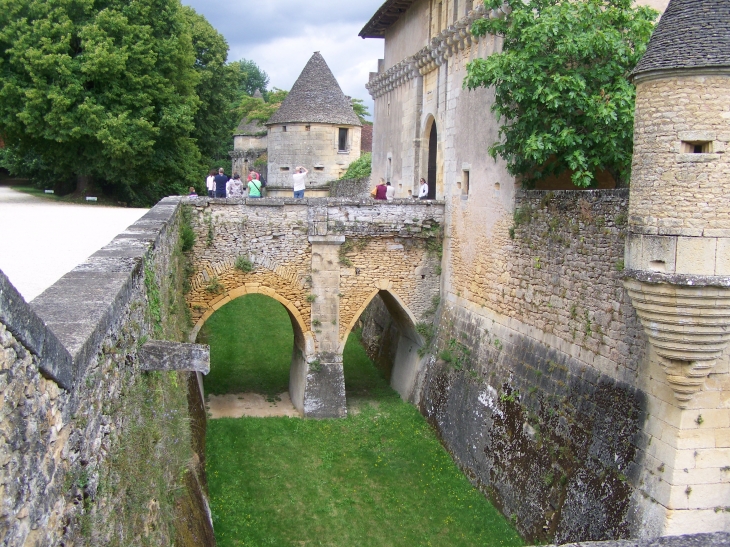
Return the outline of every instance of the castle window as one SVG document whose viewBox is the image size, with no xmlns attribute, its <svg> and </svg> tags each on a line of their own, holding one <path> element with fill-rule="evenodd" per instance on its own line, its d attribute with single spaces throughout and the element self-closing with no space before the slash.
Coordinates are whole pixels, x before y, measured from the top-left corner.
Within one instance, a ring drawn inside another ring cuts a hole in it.
<svg viewBox="0 0 730 547">
<path fill-rule="evenodd" d="M 682 141 L 681 146 L 681 153 L 686 154 L 708 154 L 712 153 L 712 141 Z"/>
<path fill-rule="evenodd" d="M 306 125 L 305 127 L 305 131 L 311 131 L 311 127 L 310 125 Z"/>
<path fill-rule="evenodd" d="M 339 152 L 347 152 L 348 130 L 347 128 L 339 128 L 338 148 Z"/>
<path fill-rule="evenodd" d="M 283 132 L 287 132 L 287 126 L 283 126 L 282 128 Z"/>
<path fill-rule="evenodd" d="M 469 193 L 470 179 L 470 170 L 463 170 L 462 173 L 461 192 L 463 197 L 468 197 Z"/>
<path fill-rule="evenodd" d="M 280 171 L 285 172 L 289 171 L 291 169 L 288 167 L 280 167 Z"/>
</svg>

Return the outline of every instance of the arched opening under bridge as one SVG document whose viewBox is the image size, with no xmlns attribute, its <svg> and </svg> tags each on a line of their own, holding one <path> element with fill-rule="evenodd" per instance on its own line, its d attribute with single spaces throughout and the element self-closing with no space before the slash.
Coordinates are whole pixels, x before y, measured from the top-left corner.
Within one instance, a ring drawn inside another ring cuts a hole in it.
<svg viewBox="0 0 730 547">
<path fill-rule="evenodd" d="M 370 358 L 388 381 L 393 389 L 405 400 L 414 403 L 418 403 L 419 385 L 426 359 L 421 353 L 424 343 L 423 337 L 416 330 L 416 319 L 402 300 L 395 292 L 385 289 L 378 289 L 373 292 L 361 308 L 355 315 L 342 340 L 340 351 L 343 352 L 349 335 L 354 329 L 362 329 L 362 341 Z"/>
</svg>

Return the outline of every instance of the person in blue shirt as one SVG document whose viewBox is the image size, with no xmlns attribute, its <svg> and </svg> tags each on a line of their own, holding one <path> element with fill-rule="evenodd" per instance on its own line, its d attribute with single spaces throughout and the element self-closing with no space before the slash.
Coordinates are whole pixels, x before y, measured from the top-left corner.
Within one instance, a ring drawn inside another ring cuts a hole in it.
<svg viewBox="0 0 730 547">
<path fill-rule="evenodd" d="M 214 177 L 215 184 L 215 198 L 226 198 L 226 187 L 229 179 L 224 173 L 224 169 L 219 167 L 218 174 Z"/>
</svg>

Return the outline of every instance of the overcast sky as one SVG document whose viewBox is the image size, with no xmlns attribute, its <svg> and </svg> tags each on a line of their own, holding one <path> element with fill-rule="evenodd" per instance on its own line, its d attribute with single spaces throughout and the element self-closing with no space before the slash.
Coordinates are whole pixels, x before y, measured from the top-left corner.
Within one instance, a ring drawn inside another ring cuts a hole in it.
<svg viewBox="0 0 730 547">
<path fill-rule="evenodd" d="M 204 16 L 227 40 L 230 48 L 229 61 L 248 59 L 257 63 L 270 76 L 270 86 L 289 90 L 314 51 L 321 52 L 346 95 L 365 100 L 372 113 L 372 102 L 365 86 L 369 73 L 377 70 L 377 60 L 383 57 L 383 39 L 362 39 L 357 34 L 382 4 L 384 0 L 277 0 L 181 0 Z"/>
</svg>

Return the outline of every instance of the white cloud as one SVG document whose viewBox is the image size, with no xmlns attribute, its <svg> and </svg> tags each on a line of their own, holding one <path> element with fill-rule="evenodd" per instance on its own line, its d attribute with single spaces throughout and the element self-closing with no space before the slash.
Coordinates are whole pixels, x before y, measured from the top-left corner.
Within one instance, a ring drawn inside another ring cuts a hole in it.
<svg viewBox="0 0 730 547">
<path fill-rule="evenodd" d="M 320 50 L 346 95 L 364 100 L 372 113 L 372 102 L 365 87 L 370 71 L 377 71 L 377 60 L 383 56 L 383 41 L 378 39 L 364 40 L 357 35 L 384 0 L 362 0 L 346 2 L 339 0 L 311 0 L 305 3 L 298 0 L 268 0 L 262 2 L 219 0 L 182 0 L 207 18 L 214 27 L 226 37 L 230 47 L 229 61 L 248 59 L 257 63 L 270 76 L 270 86 L 289 90 L 313 53 Z"/>
</svg>

